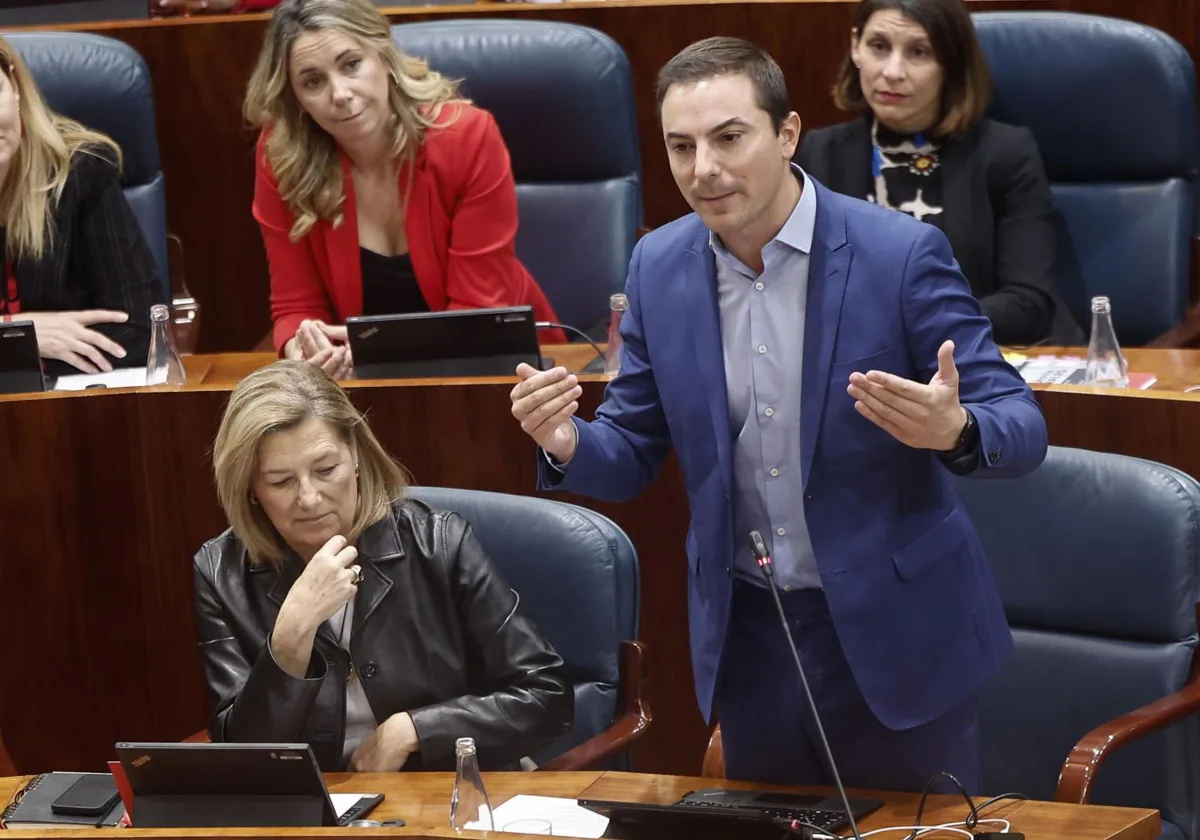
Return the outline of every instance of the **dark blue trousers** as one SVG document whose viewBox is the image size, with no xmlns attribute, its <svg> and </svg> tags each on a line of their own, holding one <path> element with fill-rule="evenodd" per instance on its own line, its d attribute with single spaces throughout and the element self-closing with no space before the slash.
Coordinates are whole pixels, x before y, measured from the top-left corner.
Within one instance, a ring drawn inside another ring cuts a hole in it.
<svg viewBox="0 0 1200 840">
<path fill-rule="evenodd" d="M 942 770 L 955 776 L 972 796 L 981 790 L 977 704 L 973 697 L 931 722 L 901 732 L 886 728 L 870 711 L 845 660 L 822 590 L 779 592 L 842 782 L 847 787 L 920 792 L 931 777 Z M 721 728 L 727 778 L 762 782 L 811 785 L 833 785 L 815 726 L 769 590 L 735 580 L 731 616 L 722 668 L 717 681 L 714 705 Z M 933 790 L 954 793 L 954 784 L 942 780 Z"/>
</svg>

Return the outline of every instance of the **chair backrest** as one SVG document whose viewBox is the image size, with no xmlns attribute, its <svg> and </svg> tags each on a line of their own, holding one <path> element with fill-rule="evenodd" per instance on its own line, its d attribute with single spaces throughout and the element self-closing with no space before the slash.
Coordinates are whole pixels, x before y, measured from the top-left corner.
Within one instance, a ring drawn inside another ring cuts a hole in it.
<svg viewBox="0 0 1200 840">
<path fill-rule="evenodd" d="M 427 59 L 434 69 L 463 82 L 463 93 L 494 116 L 510 152 L 519 206 L 518 255 L 544 291 L 558 316 L 564 323 L 587 331 L 608 320 L 610 294 L 622 291 L 642 215 L 639 145 L 630 65 L 622 49 L 606 34 L 580 25 L 536 20 L 483 20 L 470 18 L 393 26 L 393 39 L 404 52 Z"/>
<path fill-rule="evenodd" d="M 437 509 L 456 511 L 472 525 L 475 535 L 508 584 L 519 594 L 521 609 L 531 618 L 564 660 L 567 676 L 575 685 L 575 722 L 570 734 L 533 757 L 540 765 L 606 730 L 614 720 L 619 678 L 618 652 L 621 641 L 637 639 L 640 603 L 640 581 L 636 551 L 625 533 L 609 519 L 593 511 L 548 499 L 461 489 L 413 487 L 409 495 Z M 626 756 L 616 762 L 627 770 Z"/>
<path fill-rule="evenodd" d="M 1187 310 L 1190 275 L 1190 250 L 1197 191 L 1197 127 L 1196 74 L 1192 59 L 1179 43 L 1161 31 L 1129 21 L 1075 13 L 1043 12 L 998 12 L 973 14 L 978 37 L 993 74 L 994 94 L 989 117 L 1030 128 L 1037 140 L 1058 209 L 1058 262 L 1055 275 L 1069 310 L 1086 331 L 1091 331 L 1090 298 L 1105 294 L 1113 301 L 1113 322 L 1123 344 L 1144 344 L 1179 323 Z"/>
<path fill-rule="evenodd" d="M 1015 640 L 1015 651 L 981 695 L 981 728 L 985 792 L 1019 791 L 1036 799 L 1054 799 L 1059 771 L 1070 749 L 1093 728 L 1176 691 L 1188 681 L 1197 647 L 1196 605 L 1200 589 L 1200 486 L 1192 477 L 1164 465 L 1119 455 L 1052 447 L 1044 463 L 1031 475 L 1011 480 L 956 479 L 956 485 L 988 556 Z M 1200 727 L 1195 717 L 1122 747 L 1101 767 L 1093 794 L 1094 803 L 1157 808 L 1189 837 L 1198 837 L 1197 781 L 1200 770 Z"/>
<path fill-rule="evenodd" d="M 164 183 L 159 154 L 154 100 L 150 73 L 141 56 L 129 45 L 108 37 L 78 32 L 16 32 L 3 34 L 24 60 L 50 109 L 113 137 L 123 152 L 122 188 L 157 264 L 166 300 L 171 299 Z"/>
</svg>

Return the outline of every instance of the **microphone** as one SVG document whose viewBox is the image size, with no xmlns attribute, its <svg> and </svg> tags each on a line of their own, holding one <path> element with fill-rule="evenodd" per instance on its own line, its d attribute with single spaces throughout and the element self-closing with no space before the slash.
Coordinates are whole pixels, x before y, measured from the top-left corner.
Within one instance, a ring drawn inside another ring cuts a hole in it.
<svg viewBox="0 0 1200 840">
<path fill-rule="evenodd" d="M 756 558 L 757 563 L 767 582 L 773 598 L 795 666 L 800 678 L 809 707 L 814 719 L 824 755 L 841 798 L 853 837 L 857 840 L 862 840 L 851 808 L 824 731 L 820 716 L 809 686 L 780 598 L 775 580 L 771 557 L 760 532 L 754 529 L 749 535 L 750 546 Z"/>
</svg>

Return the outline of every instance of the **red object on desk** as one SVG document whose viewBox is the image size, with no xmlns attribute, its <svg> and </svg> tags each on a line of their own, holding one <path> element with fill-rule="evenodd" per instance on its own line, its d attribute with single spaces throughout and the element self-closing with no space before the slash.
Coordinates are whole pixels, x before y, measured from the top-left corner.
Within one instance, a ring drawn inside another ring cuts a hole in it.
<svg viewBox="0 0 1200 840">
<path fill-rule="evenodd" d="M 133 807 L 133 797 L 132 790 L 122 764 L 120 761 L 107 761 L 110 772 L 113 776 L 125 809 L 125 815 L 121 821 L 122 825 L 132 825 Z"/>
</svg>

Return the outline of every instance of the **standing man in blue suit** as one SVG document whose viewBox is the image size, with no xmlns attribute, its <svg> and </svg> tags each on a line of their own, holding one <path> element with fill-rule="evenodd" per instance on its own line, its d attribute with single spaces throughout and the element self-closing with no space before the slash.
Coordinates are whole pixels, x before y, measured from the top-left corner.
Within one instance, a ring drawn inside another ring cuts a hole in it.
<svg viewBox="0 0 1200 840">
<path fill-rule="evenodd" d="M 771 599 L 747 539 L 753 529 L 768 538 L 784 606 L 843 781 L 851 786 L 918 791 L 938 771 L 952 772 L 970 791 L 980 788 L 976 695 L 1013 643 L 983 550 L 952 486 L 951 473 L 998 479 L 1030 472 L 1044 459 L 1048 434 L 1038 406 L 1020 376 L 1004 361 L 944 235 L 934 226 L 828 191 L 791 163 L 801 130 L 778 65 L 760 48 L 739 39 L 713 38 L 688 46 L 661 70 L 657 84 L 661 123 L 673 175 L 694 213 L 652 232 L 637 243 L 628 275 L 621 370 L 592 423 L 573 418 L 581 388 L 563 368 L 540 372 L 522 365 L 512 413 L 540 446 L 540 486 L 615 501 L 632 499 L 653 480 L 672 446 L 680 459 L 692 516 L 686 547 L 689 567 L 689 625 L 696 692 L 703 713 L 721 722 L 727 775 L 773 782 L 830 784 L 831 778 Z"/>
</svg>

